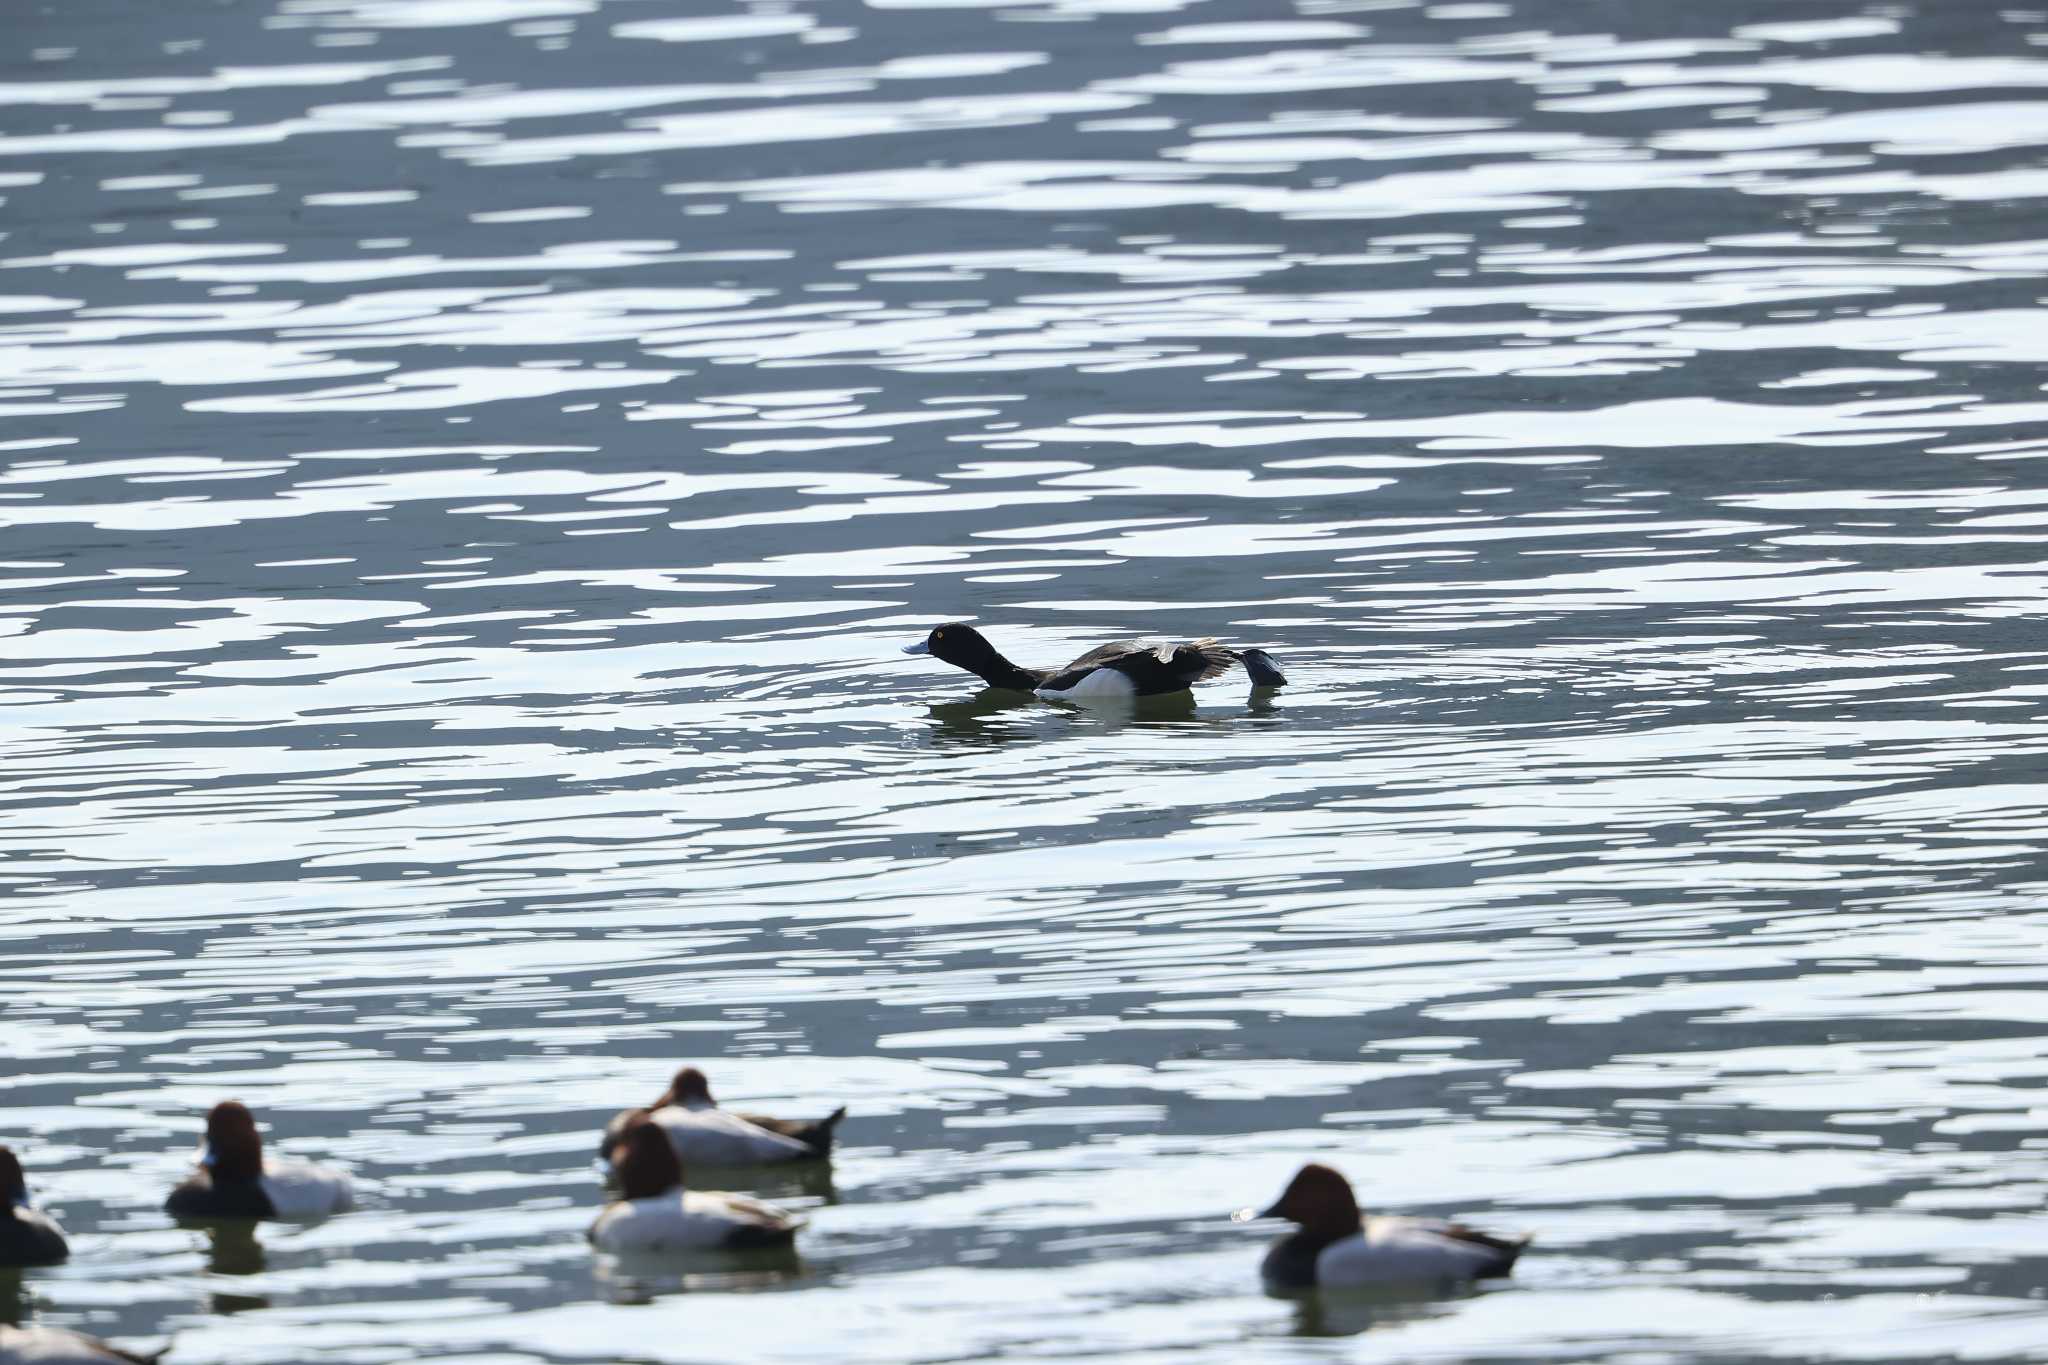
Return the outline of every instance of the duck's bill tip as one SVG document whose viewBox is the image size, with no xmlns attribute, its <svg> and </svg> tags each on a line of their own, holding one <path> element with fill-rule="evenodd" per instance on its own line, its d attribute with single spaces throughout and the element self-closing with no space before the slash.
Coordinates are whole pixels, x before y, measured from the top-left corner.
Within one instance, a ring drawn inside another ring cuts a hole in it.
<svg viewBox="0 0 2048 1365">
<path fill-rule="evenodd" d="M 1231 1221 L 1235 1223 L 1242 1223 L 1256 1221 L 1265 1216 L 1261 1210 L 1249 1207 L 1244 1207 L 1231 1214 Z"/>
<path fill-rule="evenodd" d="M 925 641 L 920 641 L 903 647 L 901 652 L 907 655 L 925 655 L 930 653 L 929 643 Z"/>
</svg>

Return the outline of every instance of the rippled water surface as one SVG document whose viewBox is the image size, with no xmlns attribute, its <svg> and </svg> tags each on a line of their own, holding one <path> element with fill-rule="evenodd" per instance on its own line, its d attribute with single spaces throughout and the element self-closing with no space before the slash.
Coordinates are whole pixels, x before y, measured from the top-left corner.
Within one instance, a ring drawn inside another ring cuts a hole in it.
<svg viewBox="0 0 2048 1365">
<path fill-rule="evenodd" d="M 0 896 L 4 1129 L 74 1234 L 71 1264 L 0 1286 L 0 1309 L 224 1362 L 1669 1360 L 2048 1360 L 2048 923 L 2039 768 L 2048 752 L 2048 322 L 2048 13 L 1988 4 L 1413 3 L 1396 0 L 66 0 L 17 13 L 0 73 Z M 796 1114 L 850 1106 L 833 1179 L 751 1183 L 811 1215 L 797 1277 L 715 1267 L 648 1280 L 592 1260 L 595 1128 L 696 1060 L 730 1102 Z M 1292 1302 L 1259 1290 L 1260 1234 L 1226 1222 L 1312 1157 L 1341 1166 L 1369 1203 L 1539 1234 L 1513 1281 L 1447 1300 Z M 963 617 L 1039 665 L 1136 633 L 1267 646 L 1294 685 L 1248 700 L 1241 674 L 1136 716 L 1007 701 L 899 646 Z M 282 1150 L 350 1166 L 366 1207 L 328 1224 L 211 1241 L 157 1211 L 215 1098 L 255 1104 Z"/>
</svg>

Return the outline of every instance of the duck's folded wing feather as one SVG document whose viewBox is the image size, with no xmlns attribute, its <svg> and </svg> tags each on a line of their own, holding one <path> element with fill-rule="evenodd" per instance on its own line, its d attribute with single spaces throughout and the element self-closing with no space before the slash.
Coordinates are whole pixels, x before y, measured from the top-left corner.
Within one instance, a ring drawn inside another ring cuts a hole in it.
<svg viewBox="0 0 2048 1365">
<path fill-rule="evenodd" d="M 1488 1233 L 1461 1223 L 1451 1222 L 1436 1225 L 1436 1230 L 1442 1235 L 1450 1239 L 1493 1250 L 1511 1258 L 1519 1254 L 1531 1240 L 1527 1235 L 1517 1238 L 1510 1238 Z"/>
<path fill-rule="evenodd" d="M 1240 661 L 1237 652 L 1209 637 L 1193 641 L 1160 643 L 1122 642 L 1098 646 L 1042 681 L 1038 691 L 1059 693 L 1071 690 L 1096 669 L 1114 669 L 1130 678 L 1141 696 L 1176 690 L 1219 676 Z"/>
<path fill-rule="evenodd" d="M 1364 1279 L 1451 1276 L 1465 1278 L 1480 1278 L 1508 1273 L 1525 1243 L 1482 1233 L 1461 1224 L 1398 1216 L 1377 1216 L 1366 1220 L 1363 1235 L 1332 1246 L 1324 1253 L 1333 1263 L 1324 1269 L 1333 1274 L 1348 1274 Z"/>
<path fill-rule="evenodd" d="M 1059 675 L 1066 675 L 1099 667 L 1130 655 L 1148 652 L 1154 647 L 1138 641 L 1120 641 L 1102 645 L 1088 651 L 1058 671 Z"/>
</svg>

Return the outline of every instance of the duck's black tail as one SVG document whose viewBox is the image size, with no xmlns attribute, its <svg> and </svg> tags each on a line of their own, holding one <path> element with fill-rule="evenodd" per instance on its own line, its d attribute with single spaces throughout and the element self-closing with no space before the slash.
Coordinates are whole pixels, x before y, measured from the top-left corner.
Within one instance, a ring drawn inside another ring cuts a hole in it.
<svg viewBox="0 0 2048 1365">
<path fill-rule="evenodd" d="M 835 1129 L 847 1112 L 845 1107 L 841 1106 L 825 1118 L 814 1121 L 783 1120 L 751 1115 L 742 1115 L 750 1122 L 806 1144 L 817 1158 L 830 1157 Z"/>
<path fill-rule="evenodd" d="M 1287 679 L 1272 658 L 1262 650 L 1254 648 L 1238 651 L 1238 657 L 1250 678 L 1252 685 L 1258 688 L 1274 688 L 1287 686 Z"/>
</svg>

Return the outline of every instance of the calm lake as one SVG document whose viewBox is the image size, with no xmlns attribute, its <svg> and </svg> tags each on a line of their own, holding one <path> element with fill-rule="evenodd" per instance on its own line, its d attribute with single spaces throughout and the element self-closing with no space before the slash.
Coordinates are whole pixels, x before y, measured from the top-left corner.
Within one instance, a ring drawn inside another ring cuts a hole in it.
<svg viewBox="0 0 2048 1365">
<path fill-rule="evenodd" d="M 174 1347 L 173 1365 L 1082 1361 L 1947 1362 L 2048 1360 L 2048 614 L 2048 10 L 1993 5 L 1525 0 L 50 0 L 15 13 L 0 68 L 0 1127 L 73 1237 L 69 1265 L 0 1281 L 0 1315 Z M 748 1182 L 811 1218 L 797 1275 L 715 1266 L 649 1279 L 593 1258 L 597 1128 L 698 1063 L 728 1104 L 803 1117 L 849 1106 L 832 1177 Z M 1230 1224 L 1309 1159 L 1339 1166 L 1368 1205 L 1538 1234 L 1512 1281 L 1437 1299 L 1271 1298 L 1256 1271 L 1271 1229 Z M 1293 685 L 1254 697 L 1236 672 L 1180 707 L 1129 714 L 1007 699 L 904 645 L 967 618 L 1028 665 L 1136 635 L 1265 646 Z M 353 1169 L 361 1211 L 243 1239 L 178 1228 L 159 1210 L 218 1098 L 265 1116 L 276 1149 Z"/>
</svg>

